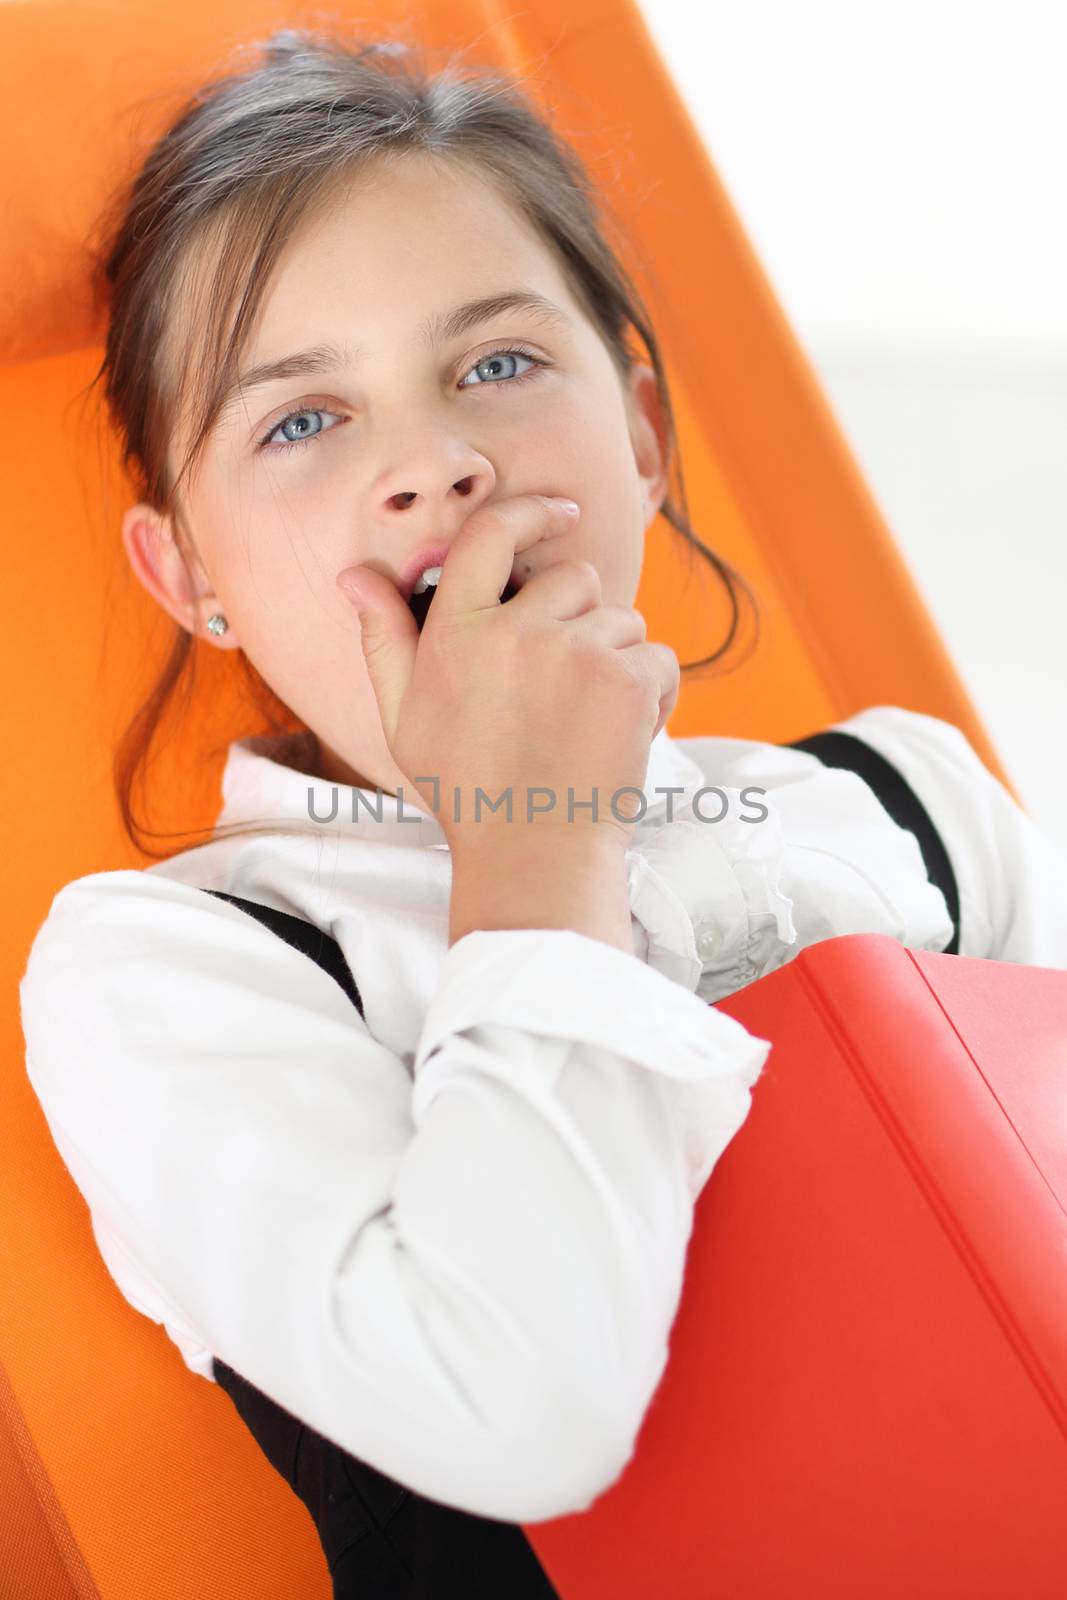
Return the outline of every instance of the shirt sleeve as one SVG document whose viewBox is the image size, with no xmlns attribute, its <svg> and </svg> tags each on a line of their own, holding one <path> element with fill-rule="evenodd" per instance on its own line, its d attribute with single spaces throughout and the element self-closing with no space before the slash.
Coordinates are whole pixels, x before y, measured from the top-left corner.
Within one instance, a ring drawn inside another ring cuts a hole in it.
<svg viewBox="0 0 1067 1600">
<path fill-rule="evenodd" d="M 100 1252 L 128 1302 L 167 1328 L 192 1368 L 210 1378 L 213 1354 L 340 1448 L 436 1501 L 502 1520 L 532 1522 L 584 1509 L 623 1471 L 666 1361 L 697 1192 L 745 1118 L 770 1045 L 636 957 L 572 930 L 472 931 L 446 951 L 412 1068 L 377 1041 L 331 976 L 235 906 L 166 876 L 130 870 L 90 875 L 61 889 L 35 939 L 19 989 L 28 1073 L 63 1161 L 87 1203 Z"/>
<path fill-rule="evenodd" d="M 960 893 L 960 955 L 1067 970 L 1067 857 L 984 764 L 961 729 L 941 718 L 895 706 L 874 706 L 837 725 L 869 743 L 899 770 L 927 811 L 949 858 Z"/>
</svg>

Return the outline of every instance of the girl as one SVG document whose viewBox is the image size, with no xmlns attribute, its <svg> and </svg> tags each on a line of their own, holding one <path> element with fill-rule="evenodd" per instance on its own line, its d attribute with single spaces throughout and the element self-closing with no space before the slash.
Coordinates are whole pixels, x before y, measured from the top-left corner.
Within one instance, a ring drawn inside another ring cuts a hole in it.
<svg viewBox="0 0 1067 1600">
<path fill-rule="evenodd" d="M 34 941 L 20 989 L 29 1074 L 118 1288 L 135 1309 L 163 1325 L 193 1373 L 220 1384 L 315 1518 L 338 1594 L 552 1595 L 520 1525 L 585 1509 L 624 1469 L 665 1365 L 696 1197 L 746 1115 L 770 1046 L 710 1006 L 826 937 L 881 930 L 913 948 L 1067 967 L 1067 866 L 953 726 L 883 705 L 791 748 L 713 736 L 673 742 L 666 732 L 681 669 L 633 608 L 647 524 L 658 511 L 733 584 L 737 575 L 700 543 L 666 496 L 675 434 L 659 350 L 641 303 L 598 229 L 588 179 L 513 84 L 491 76 L 429 75 L 389 50 L 287 31 L 270 40 L 262 63 L 199 94 L 150 152 L 107 235 L 106 398 L 141 498 L 123 517 L 123 545 L 140 580 L 177 623 L 175 655 L 115 763 L 124 818 L 149 727 L 180 679 L 192 641 L 230 652 L 299 725 L 233 743 L 211 841 L 141 869 L 95 873 L 62 887 Z M 627 327 L 642 335 L 651 368 L 627 349 Z"/>
</svg>

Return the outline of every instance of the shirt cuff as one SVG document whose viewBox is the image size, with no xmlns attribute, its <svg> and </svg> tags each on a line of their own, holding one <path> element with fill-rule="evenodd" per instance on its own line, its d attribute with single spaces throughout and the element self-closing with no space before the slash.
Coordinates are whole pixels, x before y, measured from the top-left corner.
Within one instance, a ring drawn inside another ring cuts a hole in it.
<svg viewBox="0 0 1067 1600">
<path fill-rule="evenodd" d="M 653 967 L 605 942 L 567 929 L 473 930 L 451 946 L 444 957 L 438 987 L 425 1014 L 414 1064 L 413 1114 L 417 1117 L 447 1076 L 450 1057 L 440 1049 L 453 1036 L 487 1023 L 499 1024 L 550 1040 L 591 1044 L 680 1082 L 699 1083 L 728 1078 L 754 1084 L 772 1046 Z M 556 1049 L 525 1052 L 500 1064 L 501 1075 L 535 1098 L 550 1091 L 565 1061 L 565 1054 Z"/>
<path fill-rule="evenodd" d="M 781 965 L 799 939 L 792 915 L 793 901 L 781 888 L 786 848 L 781 816 L 770 796 L 741 799 L 741 789 L 720 787 L 728 803 L 721 821 L 701 821 L 688 807 L 667 826 L 647 828 L 631 852 L 631 907 L 648 932 L 648 961 L 694 990 L 705 1003 L 724 998 Z M 700 802 L 710 820 L 723 805 L 714 795 Z"/>
</svg>

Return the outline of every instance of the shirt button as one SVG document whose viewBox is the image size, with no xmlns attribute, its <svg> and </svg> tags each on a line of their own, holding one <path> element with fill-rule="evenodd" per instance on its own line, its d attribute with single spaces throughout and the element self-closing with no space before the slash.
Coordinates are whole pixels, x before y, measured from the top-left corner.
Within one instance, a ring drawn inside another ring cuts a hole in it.
<svg viewBox="0 0 1067 1600">
<path fill-rule="evenodd" d="M 701 919 L 695 924 L 696 940 L 696 948 L 702 962 L 708 962 L 718 953 L 720 942 L 719 933 L 716 927 L 706 919 Z"/>
</svg>

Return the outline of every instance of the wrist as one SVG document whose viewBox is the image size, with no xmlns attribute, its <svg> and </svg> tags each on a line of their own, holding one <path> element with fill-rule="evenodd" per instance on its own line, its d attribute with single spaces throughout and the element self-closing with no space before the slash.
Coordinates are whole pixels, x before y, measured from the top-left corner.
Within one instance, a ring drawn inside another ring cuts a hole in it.
<svg viewBox="0 0 1067 1600">
<path fill-rule="evenodd" d="M 542 818 L 532 823 L 513 824 L 505 822 L 471 825 L 468 829 L 454 830 L 446 835 L 454 866 L 476 868 L 479 864 L 506 860 L 515 870 L 530 862 L 584 862 L 609 868 L 613 862 L 623 863 L 632 838 L 632 825 L 622 826 L 610 823 L 570 823 Z"/>
</svg>

